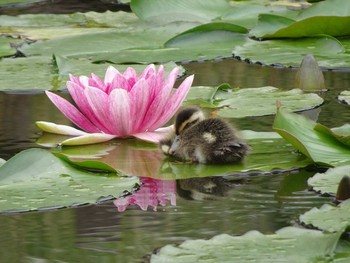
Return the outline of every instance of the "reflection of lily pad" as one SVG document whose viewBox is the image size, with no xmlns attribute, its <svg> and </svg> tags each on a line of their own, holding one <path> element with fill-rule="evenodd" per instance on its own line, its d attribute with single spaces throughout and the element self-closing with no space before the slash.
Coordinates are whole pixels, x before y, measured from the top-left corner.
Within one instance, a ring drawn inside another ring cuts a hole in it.
<svg viewBox="0 0 350 263">
<path fill-rule="evenodd" d="M 0 210 L 33 210 L 41 207 L 58 206 L 66 206 L 83 203 L 94 203 L 98 201 L 100 197 L 115 196 L 120 196 L 123 191 L 128 190 L 130 191 L 135 184 L 140 182 L 135 178 L 121 178 L 105 172 L 95 173 L 88 172 L 74 168 L 56 157 L 47 151 L 39 149 L 29 149 L 18 154 L 1 166 L 0 171 Z"/>
<path fill-rule="evenodd" d="M 331 168 L 329 169 L 324 173 L 318 173 L 308 180 L 308 184 L 316 191 L 318 191 L 322 193 L 327 193 L 335 195 L 337 191 L 338 187 L 339 184 L 341 180 L 345 175 L 350 176 L 350 165 L 346 165 L 348 166 L 340 166 L 335 168 Z"/>
<path fill-rule="evenodd" d="M 350 199 L 345 201 L 337 206 L 328 205 L 328 204 L 324 205 L 320 208 L 314 208 L 300 216 L 300 221 L 307 225 L 311 225 L 314 227 L 331 232 L 338 231 L 344 231 L 345 229 L 350 227 Z"/>
<path fill-rule="evenodd" d="M 222 85 L 218 87 L 192 87 L 186 99 L 187 103 L 193 103 L 201 105 L 203 107 L 218 108 L 217 112 L 219 116 L 227 118 L 237 118 L 251 116 L 259 116 L 275 114 L 276 108 L 276 100 L 280 100 L 286 108 L 292 111 L 297 111 L 315 108 L 323 103 L 323 99 L 315 93 L 304 93 L 300 89 L 295 89 L 287 91 L 282 91 L 274 87 L 248 88 L 235 90 L 230 89 L 228 85 Z"/>
<path fill-rule="evenodd" d="M 344 90 L 346 91 L 342 91 L 337 98 L 339 98 L 337 99 L 343 103 L 350 105 L 350 90 Z"/>
<path fill-rule="evenodd" d="M 261 262 L 296 262 L 301 263 L 318 262 L 322 259 L 326 260 L 327 257 L 332 254 L 338 240 L 340 233 L 323 233 L 319 231 L 302 229 L 293 227 L 286 227 L 270 235 L 264 235 L 256 231 L 251 231 L 241 236 L 232 236 L 224 234 L 216 236 L 208 240 L 188 240 L 177 246 L 168 245 L 160 249 L 157 253 L 152 255 L 151 259 L 151 263 L 164 262 L 252 262 L 256 261 Z"/>
</svg>

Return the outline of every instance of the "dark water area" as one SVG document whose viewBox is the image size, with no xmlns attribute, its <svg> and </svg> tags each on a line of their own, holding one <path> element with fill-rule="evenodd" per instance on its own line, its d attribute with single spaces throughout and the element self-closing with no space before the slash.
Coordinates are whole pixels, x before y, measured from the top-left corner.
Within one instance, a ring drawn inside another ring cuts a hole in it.
<svg viewBox="0 0 350 263">
<path fill-rule="evenodd" d="M 283 227 L 295 224 L 299 215 L 312 208 L 331 202 L 330 198 L 322 197 L 315 193 L 307 190 L 307 178 L 315 174 L 315 169 L 253 176 L 238 179 L 230 176 L 209 178 L 184 179 L 171 182 L 176 203 L 167 200 L 161 205 L 142 210 L 139 205 L 129 205 L 120 213 L 113 202 L 47 211 L 0 215 L 0 262 L 146 262 L 149 254 L 154 250 L 167 244 L 179 243 L 188 239 L 207 238 L 224 233 L 239 235 L 251 230 L 257 230 L 263 233 L 272 233 Z M 69 124 L 66 118 L 57 110 L 43 93 L 35 94 L 10 94 L 2 92 L 0 96 L 0 158 L 7 160 L 22 150 L 33 147 L 39 147 L 35 142 L 40 134 L 34 123 L 38 120 L 44 120 L 62 124 Z M 245 88 L 267 86 L 273 86 L 286 90 L 294 88 L 295 69 L 279 68 L 250 64 L 232 59 L 227 59 L 221 61 L 195 62 L 183 65 L 188 74 L 195 74 L 194 85 L 214 86 L 223 83 L 228 83 L 233 87 Z M 324 71 L 326 87 L 330 90 L 323 94 L 325 102 L 319 109 L 318 121 L 332 128 L 350 121 L 350 108 L 336 100 L 337 95 L 350 86 L 350 72 Z M 232 120 L 240 129 L 251 129 L 257 131 L 272 131 L 273 115 L 264 117 L 236 119 Z M 51 1 L 63 5 L 63 1 Z"/>
</svg>

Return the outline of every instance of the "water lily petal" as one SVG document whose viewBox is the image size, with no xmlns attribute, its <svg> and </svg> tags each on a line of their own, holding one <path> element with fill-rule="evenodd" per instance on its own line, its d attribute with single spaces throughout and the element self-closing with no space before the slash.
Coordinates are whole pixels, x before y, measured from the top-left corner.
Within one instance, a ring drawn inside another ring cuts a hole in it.
<svg viewBox="0 0 350 263">
<path fill-rule="evenodd" d="M 85 88 L 89 86 L 89 78 L 86 76 L 81 76 L 80 75 L 79 80 L 78 86 L 79 85 Z"/>
<path fill-rule="evenodd" d="M 156 71 L 155 65 L 153 64 L 151 64 L 147 66 L 143 71 L 140 77 L 140 78 L 144 78 L 146 79 L 151 76 L 155 75 Z"/>
<path fill-rule="evenodd" d="M 132 85 L 130 85 L 128 80 L 127 80 L 125 76 L 119 73 L 116 73 L 114 77 L 109 85 L 107 85 L 108 87 L 106 91 L 108 95 L 109 94 L 115 89 L 120 88 L 124 89 L 128 91 L 132 88 Z"/>
<path fill-rule="evenodd" d="M 47 91 L 46 90 L 46 94 L 49 98 L 54 104 L 65 116 L 82 129 L 88 132 L 99 132 L 98 128 L 93 124 L 74 106 L 69 102 L 63 98 L 51 92 Z"/>
<path fill-rule="evenodd" d="M 85 89 L 81 86 L 71 81 L 68 81 L 66 85 L 71 96 L 81 112 L 97 127 L 101 130 L 103 131 L 107 131 L 108 130 L 105 125 L 101 122 L 99 118 L 96 117 L 90 105 L 84 92 Z"/>
<path fill-rule="evenodd" d="M 149 106 L 150 96 L 150 90 L 147 81 L 143 78 L 141 78 L 134 86 L 130 92 L 129 94 L 130 100 L 130 116 L 131 116 L 133 120 L 132 121 L 131 131 L 132 133 L 146 130 L 141 125 L 145 117 L 147 110 Z"/>
<path fill-rule="evenodd" d="M 75 137 L 65 140 L 60 144 L 63 145 L 71 145 L 69 146 L 78 145 L 84 145 L 98 143 L 108 141 L 113 139 L 117 137 L 116 135 L 107 134 L 101 133 L 93 133 L 84 135 L 76 137 Z"/>
<path fill-rule="evenodd" d="M 130 116 L 130 103 L 129 96 L 127 91 L 123 89 L 116 89 L 111 92 L 109 97 L 109 101 L 110 123 L 111 127 L 113 127 L 113 133 L 121 136 L 125 136 L 130 134 L 132 119 L 135 116 Z"/>
<path fill-rule="evenodd" d="M 130 79 L 128 78 L 133 78 L 137 79 L 137 74 L 136 70 L 132 67 L 126 67 L 128 68 L 124 71 L 123 75 L 127 78 Z"/>
<path fill-rule="evenodd" d="M 134 134 L 131 135 L 142 140 L 151 142 L 155 143 L 159 143 L 160 140 L 167 136 L 167 134 L 168 134 L 174 131 L 174 127 L 172 124 L 171 126 L 160 128 L 152 132 L 145 132 Z"/>
<path fill-rule="evenodd" d="M 110 134 L 115 134 L 111 131 L 110 126 L 109 112 L 108 105 L 108 95 L 100 89 L 92 87 L 87 87 L 84 91 L 84 93 L 91 108 L 94 114 L 100 122 L 104 124 L 104 126 L 99 128 L 101 128 L 103 132 Z"/>
<path fill-rule="evenodd" d="M 50 122 L 42 121 L 37 121 L 36 124 L 36 126 L 40 129 L 45 132 L 63 135 L 77 136 L 86 135 L 87 133 L 69 126 L 65 125 L 61 125 Z"/>
<path fill-rule="evenodd" d="M 176 66 L 171 72 L 162 85 L 154 85 L 150 87 L 157 90 L 151 90 L 152 94 L 155 94 L 155 97 L 150 105 L 145 118 L 141 126 L 146 129 L 151 131 L 159 127 L 154 125 L 159 119 L 163 118 L 163 110 L 168 101 L 178 73 L 178 69 Z"/>
<path fill-rule="evenodd" d="M 105 84 L 110 83 L 112 82 L 114 77 L 116 74 L 120 74 L 120 73 L 117 69 L 112 66 L 109 66 L 107 69 L 107 70 L 105 74 L 104 82 Z"/>
<path fill-rule="evenodd" d="M 194 75 L 191 75 L 185 79 L 177 89 L 169 100 L 167 100 L 166 104 L 163 109 L 158 110 L 163 113 L 161 115 L 153 125 L 148 129 L 151 130 L 155 129 L 163 125 L 170 120 L 170 118 L 174 115 L 181 105 L 183 101 L 187 95 L 189 91 L 193 81 Z"/>
<path fill-rule="evenodd" d="M 92 73 L 91 76 L 91 78 L 89 80 L 89 86 L 97 87 L 98 88 L 106 92 L 106 88 L 107 88 L 105 84 L 96 74 Z"/>
</svg>

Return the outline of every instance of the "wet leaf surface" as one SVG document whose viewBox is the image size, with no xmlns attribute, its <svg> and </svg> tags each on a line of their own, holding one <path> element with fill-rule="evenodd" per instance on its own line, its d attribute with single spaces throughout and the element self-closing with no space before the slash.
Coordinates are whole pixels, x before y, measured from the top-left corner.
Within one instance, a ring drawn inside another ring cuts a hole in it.
<svg viewBox="0 0 350 263">
<path fill-rule="evenodd" d="M 316 173 L 313 177 L 308 180 L 308 184 L 313 188 L 313 190 L 323 193 L 327 193 L 333 195 L 335 195 L 337 191 L 338 187 L 339 184 L 341 180 L 345 175 L 350 176 L 350 165 L 345 165 L 347 166 L 340 166 L 335 168 L 331 168 L 329 169 L 324 173 Z"/>
<path fill-rule="evenodd" d="M 291 143 L 294 147 L 307 156 L 308 156 L 316 163 L 324 165 L 340 166 L 349 163 L 350 147 L 336 139 L 333 135 L 316 128 L 317 127 L 316 123 L 305 117 L 300 115 L 288 112 L 281 108 L 279 108 L 273 126 L 274 130 L 280 134 L 284 138 Z"/>
<path fill-rule="evenodd" d="M 67 163 L 56 157 L 46 150 L 38 149 L 31 149 L 20 152 L 0 167 L 0 211 L 13 210 L 24 210 L 29 211 L 44 207 L 58 206 L 63 207 L 78 204 L 95 203 L 102 197 L 118 197 L 126 190 L 130 191 L 139 180 L 134 177 L 124 178 L 116 175 L 118 174 L 100 170 L 99 172 L 94 173 L 72 167 Z M 105 168 L 103 165 L 98 168 Z M 81 166 L 90 166 L 85 164 Z"/>
<path fill-rule="evenodd" d="M 348 105 L 350 105 L 350 91 L 346 90 L 344 91 L 342 91 L 337 98 L 338 98 L 339 101 Z"/>
<path fill-rule="evenodd" d="M 350 212 L 349 214 L 350 206 L 350 199 L 343 202 L 337 206 L 328 205 L 328 204 L 324 205 L 320 208 L 314 208 L 300 216 L 299 220 L 304 224 L 311 225 L 316 228 L 327 231 L 331 232 L 338 231 L 346 231 L 350 226 Z"/>
<path fill-rule="evenodd" d="M 254 261 L 258 258 L 260 262 L 276 262 L 280 261 L 293 262 L 314 262 L 326 259 L 333 252 L 338 240 L 340 233 L 323 233 L 319 231 L 301 229 L 294 227 L 287 227 L 277 231 L 276 234 L 264 235 L 256 231 L 251 231 L 241 236 L 219 235 L 207 240 L 189 240 L 184 242 L 178 246 L 168 245 L 160 249 L 157 253 L 152 255 L 150 262 L 154 263 L 161 262 L 177 262 L 181 261 L 192 262 L 206 262 L 210 261 L 217 262 L 230 262 L 234 261 L 245 262 L 250 262 Z M 302 249 L 303 253 L 299 253 Z"/>
<path fill-rule="evenodd" d="M 250 88 L 238 89 L 231 89 L 229 85 L 222 85 L 218 87 L 192 87 L 186 99 L 187 104 L 188 103 L 198 104 L 203 107 L 215 108 L 218 115 L 225 118 L 238 118 L 250 116 L 258 116 L 271 115 L 275 114 L 276 108 L 276 100 L 280 100 L 287 109 L 293 111 L 297 111 L 315 108 L 323 103 L 323 99 L 315 93 L 303 93 L 303 91 L 299 89 L 295 89 L 287 91 L 283 91 L 273 87 Z"/>
</svg>

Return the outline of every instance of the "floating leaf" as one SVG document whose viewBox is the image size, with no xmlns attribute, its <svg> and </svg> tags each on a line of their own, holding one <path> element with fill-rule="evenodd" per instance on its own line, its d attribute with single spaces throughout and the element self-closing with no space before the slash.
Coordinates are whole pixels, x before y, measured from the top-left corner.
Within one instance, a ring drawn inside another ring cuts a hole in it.
<svg viewBox="0 0 350 263">
<path fill-rule="evenodd" d="M 178 21 L 204 22 L 208 22 L 217 17 L 226 13 L 230 9 L 230 5 L 228 2 L 220 0 L 204 1 L 188 1 L 184 0 L 170 1 L 165 0 L 153 1 L 149 1 L 145 2 L 141 0 L 131 0 L 131 9 L 140 19 L 154 23 L 166 24 L 167 23 Z"/>
<path fill-rule="evenodd" d="M 295 89 L 287 91 L 281 91 L 274 87 L 249 88 L 234 90 L 230 89 L 228 85 L 216 87 L 192 87 L 185 102 L 198 104 L 203 107 L 218 108 L 217 113 L 219 116 L 227 118 L 238 118 L 250 116 L 258 116 L 271 115 L 275 113 L 275 107 L 276 100 L 281 100 L 285 107 L 292 111 L 297 111 L 315 108 L 323 103 L 323 99 L 316 94 L 310 93 L 305 95 L 301 89 Z"/>
<path fill-rule="evenodd" d="M 85 146 L 75 147 L 64 147 L 58 150 L 54 149 L 55 154 L 57 152 L 67 156 L 74 162 L 96 158 L 97 153 L 99 157 L 99 161 L 105 163 L 124 174 L 132 176 L 139 176 L 166 179 L 178 179 L 224 175 L 236 173 L 255 171 L 269 171 L 275 169 L 282 169 L 288 170 L 306 166 L 312 163 L 309 158 L 297 153 L 293 153 L 293 148 L 284 141 L 278 134 L 271 132 L 263 132 L 243 131 L 242 135 L 247 141 L 251 148 L 250 152 L 243 162 L 239 163 L 220 165 L 191 164 L 179 162 L 162 154 L 158 147 L 148 143 L 144 143 L 134 139 L 126 140 L 115 140 L 117 144 L 113 147 L 108 144 L 101 144 L 97 152 L 90 147 Z M 87 156 L 90 151 L 91 157 Z M 104 145 L 105 151 L 101 146 Z"/>
<path fill-rule="evenodd" d="M 10 45 L 15 41 L 11 39 L 6 37 L 0 36 L 0 57 L 9 56 L 14 55 L 16 53 L 16 49 Z"/>
<path fill-rule="evenodd" d="M 344 176 L 350 176 L 350 165 L 346 165 L 328 169 L 325 173 L 319 173 L 315 174 L 312 178 L 309 178 L 308 183 L 314 190 L 322 193 L 326 193 L 334 195 L 336 194 L 338 187 L 338 186 L 340 182 Z"/>
<path fill-rule="evenodd" d="M 259 20 L 255 28 L 250 33 L 256 37 L 269 38 L 281 38 L 285 37 L 289 38 L 294 37 L 306 37 L 323 34 L 323 35 L 338 36 L 343 36 L 350 35 L 350 28 L 347 26 L 350 21 L 350 3 L 346 1 L 346 3 L 341 0 L 333 0 L 329 1 L 325 1 L 321 3 L 317 3 L 301 11 L 299 16 L 294 20 L 279 16 L 268 14 L 259 15 Z"/>
<path fill-rule="evenodd" d="M 350 16 L 341 17 L 339 16 L 317 16 L 306 18 L 302 20 L 296 21 L 282 17 L 273 15 L 264 14 L 259 16 L 259 20 L 257 26 L 249 33 L 255 37 L 264 39 L 283 38 L 297 38 L 315 36 L 319 35 L 342 36 L 346 36 L 350 34 L 349 26 L 348 28 L 347 25 L 350 21 Z"/>
<path fill-rule="evenodd" d="M 0 159 L 0 168 L 3 164 L 7 163 L 5 162 L 7 161 L 1 158 Z"/>
<path fill-rule="evenodd" d="M 350 163 L 350 148 L 343 144 L 330 134 L 315 129 L 316 123 L 307 118 L 297 114 L 287 112 L 286 110 L 279 108 L 277 112 L 273 126 L 274 130 L 280 134 L 284 138 L 288 141 L 296 148 L 305 155 L 310 157 L 314 162 L 325 165 L 342 165 Z"/>
<path fill-rule="evenodd" d="M 350 200 L 346 200 L 337 206 L 325 204 L 320 208 L 314 208 L 300 216 L 299 220 L 304 224 L 311 225 L 316 228 L 327 231 L 331 232 L 338 231 L 344 231 L 350 227 Z"/>
<path fill-rule="evenodd" d="M 31 210 L 43 207 L 58 206 L 62 207 L 76 204 L 89 203 L 94 203 L 98 201 L 100 197 L 113 196 L 118 198 L 124 190 L 131 190 L 134 185 L 139 182 L 137 178 L 121 178 L 113 174 L 101 173 L 93 173 L 77 169 L 46 151 L 41 149 L 28 149 L 16 155 L 0 167 L 0 210 Z"/>
<path fill-rule="evenodd" d="M 258 62 L 269 65 L 277 64 L 278 65 L 284 64 L 285 65 L 299 66 L 304 56 L 308 54 L 312 54 L 318 62 L 321 67 L 335 68 L 340 67 L 348 67 L 350 59 L 350 54 L 344 53 L 344 46 L 337 39 L 325 36 L 323 37 L 307 38 L 284 40 L 272 40 L 258 41 L 249 39 L 242 45 L 233 47 L 233 51 L 234 56 L 254 62 Z"/>
<path fill-rule="evenodd" d="M 45 90 L 52 90 L 65 89 L 66 87 L 65 83 L 68 79 L 68 73 L 75 75 L 90 75 L 92 72 L 102 77 L 110 64 L 106 63 L 100 64 L 93 64 L 89 59 L 70 59 L 63 57 L 55 57 L 60 62 L 53 61 L 52 57 L 36 56 L 32 56 L 34 57 L 10 59 L 11 58 L 2 59 L 0 62 L 1 71 L 0 72 L 0 90 L 10 91 Z M 124 71 L 127 67 L 132 66 L 139 74 L 146 67 L 143 65 L 113 65 L 120 71 Z M 165 74 L 175 67 L 175 63 L 171 62 L 165 64 Z M 180 74 L 183 74 L 184 70 L 181 66 Z M 21 71 L 21 75 L 17 73 Z"/>
<path fill-rule="evenodd" d="M 152 263 L 163 262 L 237 262 L 252 262 L 257 260 L 260 262 L 299 262 L 301 263 L 318 262 L 322 259 L 326 260 L 333 252 L 339 238 L 340 233 L 324 233 L 319 231 L 302 229 L 294 227 L 287 227 L 277 231 L 276 234 L 264 235 L 257 231 L 252 231 L 248 232 L 242 236 L 232 236 L 225 234 L 219 235 L 207 240 L 188 240 L 177 246 L 168 245 L 160 249 L 157 253 L 152 255 L 151 260 Z"/>
<path fill-rule="evenodd" d="M 350 90 L 344 90 L 346 91 L 342 91 L 337 98 L 338 98 L 339 101 L 348 105 L 350 105 Z"/>
</svg>

